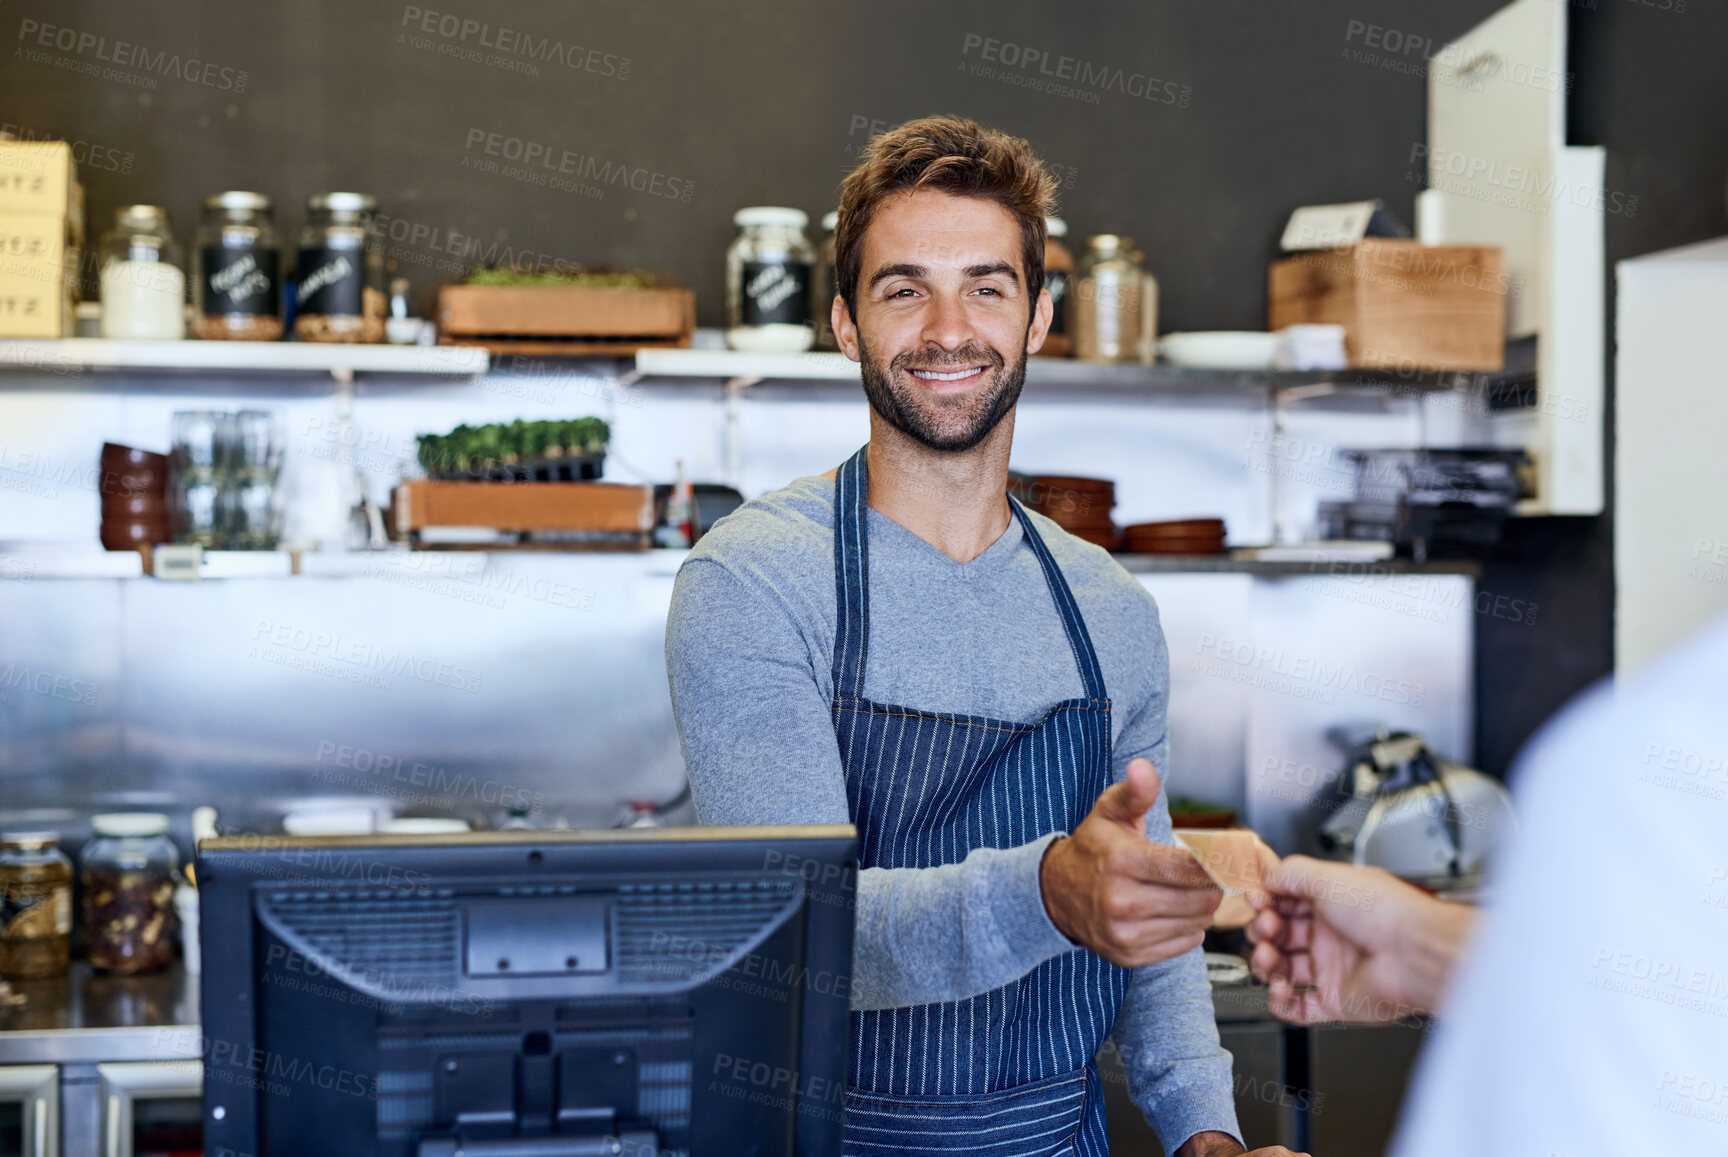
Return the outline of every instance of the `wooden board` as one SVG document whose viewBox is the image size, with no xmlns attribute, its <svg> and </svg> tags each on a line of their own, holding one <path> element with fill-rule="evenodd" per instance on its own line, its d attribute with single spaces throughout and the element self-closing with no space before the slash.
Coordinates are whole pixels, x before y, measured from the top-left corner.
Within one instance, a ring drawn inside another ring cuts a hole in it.
<svg viewBox="0 0 1728 1157">
<path fill-rule="evenodd" d="M 1274 331 L 1293 324 L 1338 324 L 1345 327 L 1347 356 L 1351 367 L 1408 371 L 1427 369 L 1493 371 L 1502 368 L 1509 281 L 1502 277 L 1501 250 L 1492 246 L 1426 246 L 1410 240 L 1369 239 L 1349 248 L 1305 253 L 1274 262 L 1269 271 L 1269 328 Z"/>
<path fill-rule="evenodd" d="M 479 286 L 451 285 L 440 288 L 437 319 L 441 337 L 455 341 L 500 340 L 609 339 L 621 346 L 628 342 L 686 345 L 695 323 L 694 293 L 682 287 L 629 288 L 570 286 Z"/>
<path fill-rule="evenodd" d="M 440 344 L 447 346 L 470 346 L 484 349 L 495 355 L 514 355 L 527 357 L 600 356 L 632 357 L 642 349 L 688 348 L 691 340 L 687 335 L 675 340 L 599 339 L 499 339 L 487 340 L 441 337 Z"/>
<path fill-rule="evenodd" d="M 398 484 L 393 507 L 397 533 L 406 534 L 432 527 L 483 527 L 512 532 L 565 531 L 648 533 L 653 527 L 653 487 L 599 482 L 481 482 L 424 480 Z"/>
</svg>

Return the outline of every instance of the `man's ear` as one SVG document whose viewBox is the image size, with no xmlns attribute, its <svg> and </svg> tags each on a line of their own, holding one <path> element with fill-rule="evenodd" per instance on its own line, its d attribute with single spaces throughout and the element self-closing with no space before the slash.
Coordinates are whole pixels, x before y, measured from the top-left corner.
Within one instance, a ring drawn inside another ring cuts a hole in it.
<svg viewBox="0 0 1728 1157">
<path fill-rule="evenodd" d="M 1053 299 L 1047 289 L 1041 289 L 1037 300 L 1034 304 L 1027 334 L 1026 351 L 1028 356 L 1037 353 L 1046 340 L 1053 317 Z"/>
<path fill-rule="evenodd" d="M 854 322 L 843 298 L 837 294 L 831 304 L 831 325 L 841 351 L 854 362 L 861 361 L 861 352 Z"/>
</svg>

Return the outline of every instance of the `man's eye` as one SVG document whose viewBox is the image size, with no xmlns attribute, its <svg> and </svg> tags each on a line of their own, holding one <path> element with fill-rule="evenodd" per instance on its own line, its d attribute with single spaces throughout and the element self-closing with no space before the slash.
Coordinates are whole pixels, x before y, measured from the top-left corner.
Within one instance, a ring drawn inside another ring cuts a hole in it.
<svg viewBox="0 0 1728 1157">
<path fill-rule="evenodd" d="M 900 297 L 906 295 L 915 295 L 916 291 L 908 287 L 904 287 L 894 291 L 889 294 L 889 298 Z"/>
<path fill-rule="evenodd" d="M 986 287 L 979 287 L 975 292 L 1001 296 L 1000 292 L 993 287 L 984 286 Z"/>
</svg>

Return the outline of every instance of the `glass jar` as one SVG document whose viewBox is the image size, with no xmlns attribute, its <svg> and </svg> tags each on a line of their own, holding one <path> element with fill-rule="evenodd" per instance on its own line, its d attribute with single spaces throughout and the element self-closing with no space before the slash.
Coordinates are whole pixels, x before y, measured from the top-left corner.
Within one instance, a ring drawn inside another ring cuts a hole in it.
<svg viewBox="0 0 1728 1157">
<path fill-rule="evenodd" d="M 161 969 L 171 963 L 178 929 L 173 900 L 177 880 L 178 852 L 167 836 L 168 817 L 153 813 L 112 813 L 93 817 L 94 839 L 81 851 L 85 940 L 91 966 L 105 971 L 135 973 Z"/>
<path fill-rule="evenodd" d="M 1131 253 L 1132 260 L 1142 269 L 1141 316 L 1139 346 L 1139 361 L 1145 365 L 1155 364 L 1157 352 L 1158 283 L 1149 268 L 1144 254 L 1136 248 Z"/>
<path fill-rule="evenodd" d="M 216 411 L 176 411 L 171 418 L 171 449 L 169 457 L 169 505 L 174 543 L 195 543 L 207 549 L 226 548 L 223 493 L 228 487 L 236 438 L 234 414 Z"/>
<path fill-rule="evenodd" d="M 832 326 L 832 303 L 838 294 L 836 262 L 836 247 L 837 211 L 829 211 L 822 219 L 823 238 L 819 248 L 811 302 L 812 319 L 816 332 L 815 347 L 825 350 L 839 350 L 839 345 Z"/>
<path fill-rule="evenodd" d="M 1066 222 L 1059 218 L 1047 217 L 1046 222 L 1046 240 L 1044 252 L 1045 286 L 1052 298 L 1052 321 L 1045 341 L 1038 353 L 1045 356 L 1066 357 L 1072 354 L 1072 346 L 1068 326 L 1068 298 L 1074 266 L 1073 256 L 1063 240 L 1069 231 Z"/>
<path fill-rule="evenodd" d="M 815 253 L 803 233 L 808 217 L 802 210 L 778 207 L 754 207 L 738 210 L 733 219 L 741 231 L 727 251 L 727 343 L 731 348 L 756 352 L 800 352 L 811 348 L 815 334 L 811 321 L 810 286 Z"/>
<path fill-rule="evenodd" d="M 112 339 L 174 340 L 184 338 L 186 287 L 183 262 L 171 232 L 166 210 L 160 206 L 133 205 L 117 208 L 114 226 L 105 234 L 100 245 L 99 282 L 102 305 L 101 336 Z"/>
<path fill-rule="evenodd" d="M 281 337 L 283 326 L 281 318 L 280 246 L 272 220 L 270 198 L 258 193 L 230 191 L 205 199 L 202 220 L 194 242 L 193 307 L 192 333 L 201 339 L 271 341 Z"/>
<path fill-rule="evenodd" d="M 232 441 L 226 473 L 219 480 L 218 502 L 222 544 L 229 550 L 274 550 L 280 537 L 284 511 L 278 486 L 286 447 L 282 427 L 274 411 L 244 410 L 231 416 Z"/>
<path fill-rule="evenodd" d="M 294 336 L 301 341 L 381 343 L 385 337 L 386 298 L 382 255 L 376 245 L 368 245 L 369 228 L 377 203 L 370 195 L 340 192 L 314 195 L 307 200 L 307 219 L 299 238 Z"/>
<path fill-rule="evenodd" d="M 1148 361 L 1155 331 L 1156 286 L 1143 267 L 1140 254 L 1134 250 L 1131 237 L 1104 233 L 1090 238 L 1075 273 L 1073 293 L 1073 339 L 1075 355 L 1082 360 L 1101 362 Z"/>
<path fill-rule="evenodd" d="M 65 975 L 69 969 L 72 920 L 72 868 L 70 860 L 58 850 L 58 833 L 48 832 L 0 834 L 0 979 L 37 979 Z"/>
</svg>

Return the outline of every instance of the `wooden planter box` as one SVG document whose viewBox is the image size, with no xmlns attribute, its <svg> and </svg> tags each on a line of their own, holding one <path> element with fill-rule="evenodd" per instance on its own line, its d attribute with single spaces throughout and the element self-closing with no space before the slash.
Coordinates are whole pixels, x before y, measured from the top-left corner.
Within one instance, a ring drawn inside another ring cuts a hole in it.
<svg viewBox="0 0 1728 1157">
<path fill-rule="evenodd" d="M 414 538 L 431 527 L 480 527 L 513 534 L 584 532 L 593 536 L 592 543 L 600 547 L 645 546 L 654 524 L 653 487 L 597 482 L 509 482 L 424 480 L 400 483 L 395 490 L 392 512 L 397 533 Z"/>
<path fill-rule="evenodd" d="M 1503 367 L 1507 295 L 1522 289 L 1502 277 L 1502 250 L 1492 246 L 1426 246 L 1411 240 L 1367 239 L 1348 248 L 1308 252 L 1272 263 L 1269 276 L 1269 329 L 1275 331 L 1291 324 L 1343 324 L 1349 364 L 1354 367 L 1408 371 L 1425 369 L 1495 371 Z"/>
<path fill-rule="evenodd" d="M 639 348 L 687 348 L 695 325 L 694 292 L 675 286 L 644 288 L 564 286 L 481 286 L 451 285 L 440 288 L 437 315 L 440 344 L 480 345 L 495 353 L 538 355 L 581 354 L 632 354 Z"/>
</svg>

